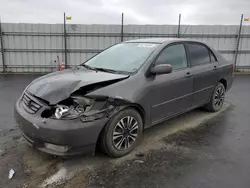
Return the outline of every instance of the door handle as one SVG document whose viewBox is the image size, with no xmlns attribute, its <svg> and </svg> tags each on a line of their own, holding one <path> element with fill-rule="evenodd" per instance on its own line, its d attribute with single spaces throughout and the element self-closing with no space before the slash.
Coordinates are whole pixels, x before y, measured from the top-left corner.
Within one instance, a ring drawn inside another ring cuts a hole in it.
<svg viewBox="0 0 250 188">
<path fill-rule="evenodd" d="M 217 66 L 214 66 L 213 70 L 217 70 Z"/>
<path fill-rule="evenodd" d="M 185 76 L 187 78 L 191 77 L 193 75 L 189 72 L 187 72 Z"/>
</svg>

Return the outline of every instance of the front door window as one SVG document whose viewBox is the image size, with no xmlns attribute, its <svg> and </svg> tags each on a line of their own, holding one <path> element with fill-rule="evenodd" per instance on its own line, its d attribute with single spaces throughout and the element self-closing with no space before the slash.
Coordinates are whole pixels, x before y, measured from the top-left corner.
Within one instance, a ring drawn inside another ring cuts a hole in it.
<svg viewBox="0 0 250 188">
<path fill-rule="evenodd" d="M 172 66 L 172 70 L 176 70 L 186 68 L 187 66 L 187 61 L 185 48 L 183 44 L 175 44 L 165 48 L 160 54 L 156 61 L 156 64 L 154 65 L 165 64 L 169 64 Z"/>
</svg>

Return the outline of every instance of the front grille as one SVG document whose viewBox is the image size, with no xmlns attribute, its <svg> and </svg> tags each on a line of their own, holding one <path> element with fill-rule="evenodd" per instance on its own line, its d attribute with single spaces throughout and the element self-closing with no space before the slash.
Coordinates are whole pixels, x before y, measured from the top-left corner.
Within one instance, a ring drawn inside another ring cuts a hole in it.
<svg viewBox="0 0 250 188">
<path fill-rule="evenodd" d="M 29 97 L 28 94 L 24 93 L 22 98 L 22 102 L 24 107 L 26 111 L 32 114 L 36 113 L 41 107 L 41 105 L 36 102 Z"/>
</svg>

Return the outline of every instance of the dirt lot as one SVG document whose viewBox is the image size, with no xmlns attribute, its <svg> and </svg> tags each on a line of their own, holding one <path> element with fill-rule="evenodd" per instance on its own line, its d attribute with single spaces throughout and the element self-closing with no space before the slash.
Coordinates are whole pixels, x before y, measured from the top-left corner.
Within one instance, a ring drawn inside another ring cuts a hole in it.
<svg viewBox="0 0 250 188">
<path fill-rule="evenodd" d="M 124 187 L 128 188 L 137 187 L 172 187 L 176 187 L 180 188 L 185 187 L 200 187 L 204 188 L 211 187 L 225 187 L 229 188 L 242 187 L 250 188 L 250 181 L 249 177 L 250 171 L 250 147 L 249 143 L 250 139 L 250 76 L 237 76 L 234 83 L 233 87 L 227 95 L 227 102 L 220 113 L 209 113 L 198 109 L 151 128 L 145 131 L 143 141 L 137 149 L 129 155 L 118 159 L 111 159 L 99 152 L 96 156 L 81 156 L 64 159 L 44 154 L 35 150 L 27 145 L 20 135 L 13 118 L 13 107 L 17 98 L 28 83 L 37 76 L 23 76 L 0 76 L 0 178 L 0 187 L 64 187 L 68 188 L 79 187 Z M 15 171 L 15 175 L 10 181 L 7 174 L 12 167 Z"/>
</svg>

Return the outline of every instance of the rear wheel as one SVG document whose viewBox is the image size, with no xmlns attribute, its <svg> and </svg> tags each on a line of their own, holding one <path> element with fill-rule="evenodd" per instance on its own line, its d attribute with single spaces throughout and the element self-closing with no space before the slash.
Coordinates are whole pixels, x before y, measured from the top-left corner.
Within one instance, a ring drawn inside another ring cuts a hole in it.
<svg viewBox="0 0 250 188">
<path fill-rule="evenodd" d="M 111 119 L 105 127 L 102 134 L 101 141 L 101 146 L 104 152 L 113 157 L 120 157 L 125 155 L 132 151 L 136 146 L 142 134 L 143 128 L 143 124 L 142 119 L 139 113 L 135 110 L 131 108 L 129 108 L 121 111 L 114 117 Z"/>
<path fill-rule="evenodd" d="M 222 83 L 218 83 L 218 84 L 214 90 L 209 102 L 205 107 L 208 111 L 214 112 L 219 111 L 222 107 L 224 102 L 225 96 L 225 88 L 223 84 Z"/>
</svg>

